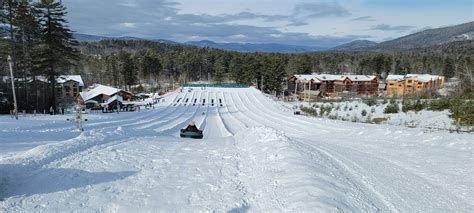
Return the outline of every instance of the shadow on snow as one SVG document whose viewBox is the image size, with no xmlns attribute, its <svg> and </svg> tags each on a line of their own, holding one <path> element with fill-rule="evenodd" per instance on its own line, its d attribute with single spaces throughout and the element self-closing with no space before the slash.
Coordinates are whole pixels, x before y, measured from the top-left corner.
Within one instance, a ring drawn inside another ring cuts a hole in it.
<svg viewBox="0 0 474 213">
<path fill-rule="evenodd" d="M 0 201 L 10 197 L 19 196 L 30 196 L 38 194 L 42 194 L 51 193 L 84 187 L 97 184 L 115 181 L 124 179 L 136 173 L 133 171 L 111 172 L 89 172 L 77 169 L 61 168 L 32 168 L 27 166 L 3 164 L 0 167 Z"/>
</svg>

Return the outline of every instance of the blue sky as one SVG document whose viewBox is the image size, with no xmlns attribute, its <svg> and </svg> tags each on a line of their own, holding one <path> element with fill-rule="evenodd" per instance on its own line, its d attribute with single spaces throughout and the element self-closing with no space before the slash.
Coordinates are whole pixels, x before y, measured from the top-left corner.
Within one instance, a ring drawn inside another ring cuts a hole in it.
<svg viewBox="0 0 474 213">
<path fill-rule="evenodd" d="M 242 0 L 238 1 L 220 0 L 63 0 L 69 11 L 68 18 L 72 29 L 80 33 L 108 36 L 132 36 L 144 38 L 167 39 L 179 42 L 201 40 L 210 40 L 218 42 L 280 43 L 287 44 L 330 47 L 357 39 L 366 39 L 379 42 L 413 33 L 425 29 L 459 24 L 474 21 L 474 4 L 472 0 L 412 0 L 308 0 Z"/>
</svg>

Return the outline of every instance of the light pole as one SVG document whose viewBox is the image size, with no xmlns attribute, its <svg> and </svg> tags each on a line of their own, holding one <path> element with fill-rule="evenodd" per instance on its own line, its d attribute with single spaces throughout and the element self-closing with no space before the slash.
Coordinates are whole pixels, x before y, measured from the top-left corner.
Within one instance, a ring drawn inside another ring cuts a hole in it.
<svg viewBox="0 0 474 213">
<path fill-rule="evenodd" d="M 12 60 L 11 56 L 8 56 L 7 60 L 9 64 L 9 66 L 11 78 L 12 89 L 14 101 L 14 111 L 16 119 L 18 120 L 18 113 L 17 104 L 16 93 L 14 83 L 13 68 L 12 64 Z"/>
<path fill-rule="evenodd" d="M 117 107 L 116 105 L 117 110 L 117 114 L 119 114 L 119 89 L 117 88 L 116 87 L 117 91 L 116 95 Z"/>
</svg>

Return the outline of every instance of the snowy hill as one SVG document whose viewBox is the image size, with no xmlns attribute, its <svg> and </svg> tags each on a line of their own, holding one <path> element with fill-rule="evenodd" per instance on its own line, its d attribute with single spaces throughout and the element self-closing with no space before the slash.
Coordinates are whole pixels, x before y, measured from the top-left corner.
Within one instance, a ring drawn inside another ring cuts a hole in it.
<svg viewBox="0 0 474 213">
<path fill-rule="evenodd" d="M 446 44 L 455 41 L 468 41 L 473 40 L 474 28 L 474 22 L 471 22 L 447 27 L 426 30 L 412 34 L 399 38 L 392 40 L 383 42 L 371 48 L 367 48 L 367 50 L 376 51 L 382 51 L 386 52 L 404 50 L 418 48 L 423 48 L 432 47 L 438 45 Z"/>
<path fill-rule="evenodd" d="M 85 115 L 89 120 L 84 126 L 84 133 L 75 131 L 75 124 L 65 120 L 71 116 L 22 116 L 18 122 L 9 116 L 0 116 L 0 212 L 247 212 L 470 212 L 473 208 L 472 135 L 384 125 L 361 124 L 295 115 L 288 109 L 253 88 L 237 89 L 210 88 L 206 89 L 197 88 L 191 91 L 170 93 L 160 101 L 155 110 L 142 109 L 137 112 Z M 195 121 L 200 129 L 204 129 L 204 140 L 181 139 L 178 132 L 191 121 Z"/>
</svg>

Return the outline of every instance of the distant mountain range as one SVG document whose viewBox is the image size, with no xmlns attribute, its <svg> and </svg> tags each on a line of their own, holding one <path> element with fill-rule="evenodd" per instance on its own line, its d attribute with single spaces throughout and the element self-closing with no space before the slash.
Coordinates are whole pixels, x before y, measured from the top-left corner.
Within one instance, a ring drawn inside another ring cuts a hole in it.
<svg viewBox="0 0 474 213">
<path fill-rule="evenodd" d="M 201 41 L 193 41 L 182 43 L 180 44 L 196 46 L 199 47 L 204 47 L 229 50 L 235 51 L 246 52 L 273 52 L 292 53 L 303 52 L 320 51 L 328 48 L 314 47 L 293 45 L 279 44 L 269 43 L 265 44 L 243 43 L 219 43 L 207 40 L 203 40 Z M 144 39 L 133 37 L 111 37 L 91 35 L 85 34 L 75 33 L 74 36 L 75 39 L 81 42 L 95 42 L 104 40 L 150 40 L 148 39 Z M 158 39 L 152 39 L 149 41 L 154 41 L 164 43 L 169 43 L 178 44 L 180 43 L 168 40 Z"/>
<path fill-rule="evenodd" d="M 177 42 L 161 39 L 146 39 L 134 37 L 127 36 L 121 37 L 113 37 L 101 36 L 84 34 L 78 33 L 74 33 L 74 35 L 73 35 L 75 39 L 81 42 L 95 42 L 105 40 L 146 40 L 164 43 L 177 43 Z"/>
<path fill-rule="evenodd" d="M 341 45 L 337 46 L 333 48 L 329 49 L 329 51 L 355 51 L 362 50 L 376 46 L 378 43 L 372 41 L 366 40 L 357 40 Z"/>
<path fill-rule="evenodd" d="M 357 40 L 338 46 L 331 48 L 291 45 L 285 44 L 265 43 L 261 44 L 251 43 L 219 43 L 207 40 L 197 41 L 193 41 L 182 43 L 162 39 L 150 40 L 162 43 L 166 43 L 190 45 L 200 47 L 205 47 L 221 49 L 244 52 L 270 52 L 293 53 L 305 52 L 324 51 L 349 52 L 360 51 L 386 52 L 405 51 L 403 50 L 426 48 L 437 46 L 453 42 L 457 42 L 470 41 L 474 40 L 474 22 L 471 22 L 458 25 L 434 29 L 429 29 L 392 40 L 379 43 L 366 40 Z M 145 39 L 130 37 L 110 37 L 81 34 L 74 34 L 76 39 L 83 42 L 91 42 L 111 39 L 128 40 L 147 40 Z"/>
<path fill-rule="evenodd" d="M 474 39 L 474 22 L 467 23 L 454 26 L 426 30 L 416 33 L 392 40 L 383 42 L 375 46 L 366 49 L 364 50 L 373 51 L 383 52 L 394 51 L 399 51 L 418 48 L 424 48 L 431 47 L 448 43 L 456 41 L 468 41 Z"/>
<path fill-rule="evenodd" d="M 206 40 L 196 41 L 186 42 L 185 44 L 201 47 L 205 47 L 221 49 L 236 51 L 245 52 L 282 52 L 291 53 L 304 52 L 319 51 L 327 48 L 317 47 L 304 46 L 292 45 L 283 44 L 269 43 L 258 44 L 250 43 L 217 43 L 212 41 Z"/>
</svg>

